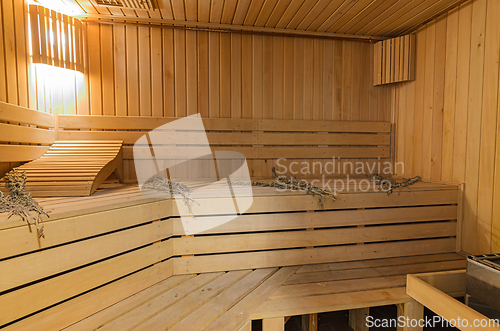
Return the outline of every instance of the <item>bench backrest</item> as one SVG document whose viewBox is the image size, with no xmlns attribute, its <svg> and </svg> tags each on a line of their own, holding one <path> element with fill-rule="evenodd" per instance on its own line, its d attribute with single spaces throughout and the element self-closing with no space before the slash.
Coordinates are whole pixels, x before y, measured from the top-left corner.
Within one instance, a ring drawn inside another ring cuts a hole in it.
<svg viewBox="0 0 500 331">
<path fill-rule="evenodd" d="M 279 159 L 324 160 L 341 159 L 371 159 L 375 162 L 379 159 L 389 159 L 391 154 L 391 124 L 386 122 L 323 121 L 301 120 L 239 119 L 203 119 L 205 128 L 212 151 L 229 150 L 242 153 L 247 159 L 252 177 L 271 177 L 271 169 Z M 132 117 L 58 115 L 58 140 L 124 140 L 125 179 L 134 179 L 132 146 L 144 134 L 164 124 L 177 120 L 178 118 Z M 187 141 L 182 147 L 187 151 L 191 148 L 196 148 L 197 141 Z M 172 148 L 176 146 L 166 144 L 164 148 Z M 317 177 L 321 174 L 313 174 L 309 177 Z M 287 163 L 282 160 L 282 165 Z"/>
<path fill-rule="evenodd" d="M 55 140 L 55 119 L 54 115 L 44 113 L 6 103 L 0 102 L 0 162 L 21 162 L 34 160 L 44 154 L 48 148 Z"/>
</svg>

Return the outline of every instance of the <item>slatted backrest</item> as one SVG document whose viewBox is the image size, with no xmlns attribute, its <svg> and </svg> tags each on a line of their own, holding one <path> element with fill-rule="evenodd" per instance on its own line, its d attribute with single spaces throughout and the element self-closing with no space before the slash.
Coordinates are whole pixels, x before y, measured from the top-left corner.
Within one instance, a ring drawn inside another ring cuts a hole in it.
<svg viewBox="0 0 500 331">
<path fill-rule="evenodd" d="M 391 125 L 387 122 L 322 121 L 302 120 L 232 119 L 203 119 L 205 128 L 212 151 L 229 150 L 242 153 L 251 162 L 275 160 L 282 158 L 291 159 L 330 159 L 334 158 L 349 159 L 382 159 L 390 157 L 390 135 Z M 167 123 L 177 120 L 177 118 L 131 117 L 58 115 L 59 128 L 58 139 L 63 140 L 124 140 L 124 160 L 133 160 L 133 144 L 147 132 Z M 196 139 L 188 140 L 181 146 L 187 153 L 199 143 Z M 149 146 L 144 146 L 144 155 L 138 153 L 136 157 L 143 158 L 150 157 Z M 174 145 L 165 144 L 164 148 L 172 149 Z"/>
<path fill-rule="evenodd" d="M 43 155 L 48 148 L 55 140 L 55 119 L 54 115 L 44 113 L 6 103 L 0 102 L 0 162 L 17 162 L 30 161 Z"/>
</svg>

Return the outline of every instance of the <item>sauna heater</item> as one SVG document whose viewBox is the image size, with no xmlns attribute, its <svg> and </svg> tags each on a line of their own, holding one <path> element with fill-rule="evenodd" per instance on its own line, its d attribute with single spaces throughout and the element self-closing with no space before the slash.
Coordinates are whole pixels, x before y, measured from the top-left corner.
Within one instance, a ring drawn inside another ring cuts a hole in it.
<svg viewBox="0 0 500 331">
<path fill-rule="evenodd" d="M 467 295 L 474 299 L 478 300 L 483 303 L 500 312 L 500 254 L 490 254 L 488 255 L 483 255 L 469 256 L 467 260 L 467 264 L 466 291 Z"/>
</svg>

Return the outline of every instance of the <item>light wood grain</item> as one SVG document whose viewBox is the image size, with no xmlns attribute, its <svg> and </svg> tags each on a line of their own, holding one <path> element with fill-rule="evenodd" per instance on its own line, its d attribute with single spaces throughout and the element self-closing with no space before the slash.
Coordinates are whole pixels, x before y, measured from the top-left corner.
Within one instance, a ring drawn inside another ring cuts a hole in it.
<svg viewBox="0 0 500 331">
<path fill-rule="evenodd" d="M 406 124 L 399 124 L 397 136 L 398 145 L 406 145 L 405 155 L 396 154 L 396 162 L 405 162 L 406 176 L 420 175 L 427 179 L 450 180 L 465 183 L 461 247 L 468 253 L 491 253 L 498 244 L 493 244 L 498 236 L 498 226 L 495 226 L 493 195 L 495 189 L 495 163 L 498 158 L 498 141 L 493 138 L 498 133 L 498 64 L 491 61 L 493 57 L 498 58 L 499 50 L 498 28 L 491 16 L 493 12 L 498 12 L 497 4 L 483 0 L 470 3 L 465 3 L 423 26 L 417 31 L 416 82 L 395 87 L 398 97 L 405 99 L 396 110 L 399 117 L 407 116 Z"/>
</svg>

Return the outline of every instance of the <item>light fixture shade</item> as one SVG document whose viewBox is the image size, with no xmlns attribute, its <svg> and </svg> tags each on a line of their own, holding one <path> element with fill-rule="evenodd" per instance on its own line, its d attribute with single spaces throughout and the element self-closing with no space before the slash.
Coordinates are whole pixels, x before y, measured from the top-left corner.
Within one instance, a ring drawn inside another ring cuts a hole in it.
<svg viewBox="0 0 500 331">
<path fill-rule="evenodd" d="M 83 48 L 83 32 L 82 23 L 78 20 L 74 18 L 38 5 L 29 5 L 31 41 L 31 47 L 33 63 L 41 63 L 82 72 L 84 71 Z"/>
</svg>

